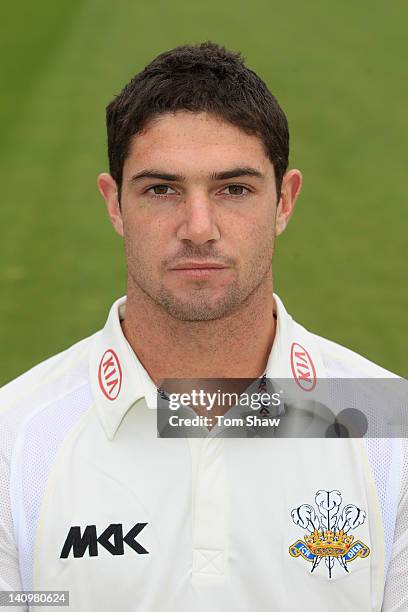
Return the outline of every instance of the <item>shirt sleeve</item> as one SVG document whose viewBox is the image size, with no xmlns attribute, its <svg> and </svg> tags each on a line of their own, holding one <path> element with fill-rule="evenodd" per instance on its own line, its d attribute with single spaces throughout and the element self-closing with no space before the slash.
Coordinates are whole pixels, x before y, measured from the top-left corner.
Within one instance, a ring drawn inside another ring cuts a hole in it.
<svg viewBox="0 0 408 612">
<path fill-rule="evenodd" d="M 0 450 L 0 591 L 13 591 L 22 589 L 19 568 L 18 555 L 14 535 L 10 500 L 9 487 L 10 471 L 9 462 L 4 449 L 4 445 L 0 445 Z M 13 606 L 13 610 L 17 612 L 28 612 L 28 607 Z M 8 612 L 11 608 L 0 605 L 0 612 Z M 2 443 L 5 439 L 5 435 L 0 435 Z M 5 434 L 3 430 L 0 434 Z"/>
<path fill-rule="evenodd" d="M 402 475 L 400 498 L 396 522 L 391 559 L 386 579 L 384 597 L 383 601 L 382 612 L 406 612 L 408 609 L 408 440 L 403 439 L 403 448 Z"/>
</svg>

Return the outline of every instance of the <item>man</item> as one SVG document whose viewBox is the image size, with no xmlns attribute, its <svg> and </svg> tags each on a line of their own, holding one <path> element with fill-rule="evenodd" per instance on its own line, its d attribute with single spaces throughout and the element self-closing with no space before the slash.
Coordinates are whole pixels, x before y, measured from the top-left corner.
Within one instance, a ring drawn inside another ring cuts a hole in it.
<svg viewBox="0 0 408 612">
<path fill-rule="evenodd" d="M 392 610 L 408 610 L 406 483 L 403 444 L 398 440 L 325 439 L 223 438 L 215 427 L 202 428 L 202 438 L 157 438 L 156 389 L 165 379 L 261 379 L 291 379 L 305 394 L 326 378 L 388 378 L 393 375 L 345 348 L 318 337 L 294 322 L 273 290 L 272 259 L 276 237 L 286 229 L 303 181 L 299 170 L 288 170 L 288 130 L 285 115 L 263 81 L 245 66 L 240 56 L 211 43 L 177 48 L 159 56 L 126 86 L 107 108 L 107 119 L 110 172 L 99 175 L 98 185 L 114 228 L 124 239 L 127 267 L 127 297 L 114 302 L 104 329 L 28 372 L 4 388 L 1 397 L 1 445 L 0 586 L 2 590 L 70 591 L 70 607 L 77 612 L 121 610 L 167 612 L 218 611 L 222 612 Z M 32 609 L 43 610 L 41 600 Z"/>
</svg>

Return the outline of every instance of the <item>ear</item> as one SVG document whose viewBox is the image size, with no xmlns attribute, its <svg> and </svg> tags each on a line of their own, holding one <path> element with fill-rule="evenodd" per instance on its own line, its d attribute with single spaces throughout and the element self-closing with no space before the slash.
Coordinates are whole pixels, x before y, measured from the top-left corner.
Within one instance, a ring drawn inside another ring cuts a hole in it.
<svg viewBox="0 0 408 612">
<path fill-rule="evenodd" d="M 110 174 L 106 173 L 101 173 L 98 177 L 97 182 L 100 193 L 104 199 L 109 217 L 114 228 L 120 236 L 124 236 L 123 227 L 123 221 L 119 201 L 117 184 Z"/>
<path fill-rule="evenodd" d="M 296 169 L 294 169 L 285 173 L 282 182 L 280 199 L 278 203 L 275 225 L 275 235 L 280 235 L 285 229 L 293 212 L 294 207 L 302 185 L 302 175 L 300 171 Z"/>
</svg>

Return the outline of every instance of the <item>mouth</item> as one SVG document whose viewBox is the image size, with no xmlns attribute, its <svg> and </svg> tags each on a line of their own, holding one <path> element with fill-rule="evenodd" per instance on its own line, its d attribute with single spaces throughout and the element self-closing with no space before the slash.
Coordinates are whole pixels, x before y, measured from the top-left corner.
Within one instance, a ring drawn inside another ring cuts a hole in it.
<svg viewBox="0 0 408 612">
<path fill-rule="evenodd" d="M 224 269 L 227 267 L 219 263 L 211 262 L 185 262 L 177 265 L 171 270 L 199 270 L 216 269 L 214 270 L 220 269 Z"/>
<path fill-rule="evenodd" d="M 219 273 L 228 269 L 227 267 L 221 264 L 214 262 L 204 262 L 182 262 L 171 268 L 171 272 L 173 272 L 195 278 L 201 278 Z"/>
</svg>

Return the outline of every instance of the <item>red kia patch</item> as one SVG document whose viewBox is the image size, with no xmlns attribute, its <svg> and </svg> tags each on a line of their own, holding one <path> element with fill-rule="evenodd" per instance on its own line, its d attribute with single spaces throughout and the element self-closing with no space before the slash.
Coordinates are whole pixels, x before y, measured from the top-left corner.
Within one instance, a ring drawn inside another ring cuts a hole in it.
<svg viewBox="0 0 408 612">
<path fill-rule="evenodd" d="M 105 396 L 110 400 L 115 400 L 118 396 L 120 392 L 122 383 L 122 371 L 119 360 L 116 354 L 112 349 L 108 349 L 103 355 L 99 365 L 98 374 L 98 378 L 100 387 Z"/>
<path fill-rule="evenodd" d="M 312 360 L 306 349 L 297 343 L 293 343 L 291 347 L 291 366 L 293 375 L 298 386 L 305 391 L 312 391 L 316 385 L 316 371 Z"/>
</svg>

